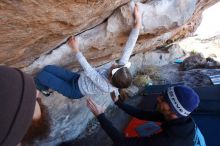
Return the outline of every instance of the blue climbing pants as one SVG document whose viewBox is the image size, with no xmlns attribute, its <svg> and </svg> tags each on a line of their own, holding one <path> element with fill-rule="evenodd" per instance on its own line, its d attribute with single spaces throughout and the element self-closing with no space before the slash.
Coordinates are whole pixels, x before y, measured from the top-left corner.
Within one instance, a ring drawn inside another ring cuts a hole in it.
<svg viewBox="0 0 220 146">
<path fill-rule="evenodd" d="M 36 77 L 36 79 L 39 85 L 45 89 L 43 90 L 47 90 L 50 88 L 56 91 L 69 98 L 74 99 L 82 98 L 83 96 L 81 92 L 80 91 L 78 84 L 78 80 L 80 76 L 79 74 L 75 73 L 60 67 L 53 65 L 49 65 L 45 67 L 44 67 L 41 72 L 40 71 Z"/>
</svg>

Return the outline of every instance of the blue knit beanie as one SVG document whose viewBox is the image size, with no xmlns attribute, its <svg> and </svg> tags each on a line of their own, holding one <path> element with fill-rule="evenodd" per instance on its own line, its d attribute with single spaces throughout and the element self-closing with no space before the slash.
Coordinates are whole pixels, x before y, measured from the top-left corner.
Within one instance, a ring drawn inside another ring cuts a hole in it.
<svg viewBox="0 0 220 146">
<path fill-rule="evenodd" d="M 200 100 L 198 95 L 192 88 L 185 86 L 181 85 L 177 85 L 179 86 L 169 87 L 167 90 L 164 97 L 166 101 L 170 106 L 174 112 L 179 116 L 177 117 L 185 117 L 189 115 L 194 109 L 198 107 Z"/>
</svg>

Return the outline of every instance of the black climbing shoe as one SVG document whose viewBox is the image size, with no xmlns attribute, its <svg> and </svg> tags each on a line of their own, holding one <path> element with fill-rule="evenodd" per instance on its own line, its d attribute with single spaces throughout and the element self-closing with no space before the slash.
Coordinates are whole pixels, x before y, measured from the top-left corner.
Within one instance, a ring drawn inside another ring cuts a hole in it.
<svg viewBox="0 0 220 146">
<path fill-rule="evenodd" d="M 35 83 L 37 90 L 39 90 L 44 96 L 48 96 L 47 97 L 51 95 L 51 93 L 54 93 L 52 91 L 48 91 L 48 89 L 40 83 L 38 79 L 34 78 Z"/>
</svg>

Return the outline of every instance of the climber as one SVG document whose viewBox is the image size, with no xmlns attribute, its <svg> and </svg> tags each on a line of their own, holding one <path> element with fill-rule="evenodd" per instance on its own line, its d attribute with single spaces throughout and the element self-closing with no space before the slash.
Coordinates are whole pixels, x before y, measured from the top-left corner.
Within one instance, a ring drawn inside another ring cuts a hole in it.
<svg viewBox="0 0 220 146">
<path fill-rule="evenodd" d="M 14 146 L 33 142 L 34 139 L 43 138 L 49 135 L 50 130 L 49 123 L 49 119 L 50 119 L 48 114 L 47 109 L 42 103 L 39 97 L 39 93 L 36 89 L 33 78 L 19 70 L 14 68 L 10 68 L 5 66 L 0 66 L 0 125 L 0 146 Z"/>
<path fill-rule="evenodd" d="M 147 111 L 140 109 L 136 108 L 121 102 L 120 97 L 116 96 L 113 91 L 111 94 L 112 99 L 119 108 L 123 110 L 128 114 L 142 120 L 161 122 L 162 123 L 161 127 L 162 131 L 160 133 L 152 135 L 149 137 L 141 137 L 127 138 L 114 127 L 111 122 L 107 120 L 104 114 L 105 109 L 101 106 L 95 103 L 91 98 L 87 99 L 87 106 L 91 111 L 97 118 L 101 125 L 104 130 L 113 141 L 115 145 L 120 146 L 181 146 L 194 146 L 194 142 L 195 134 L 197 130 L 196 126 L 193 120 L 189 115 L 194 109 L 198 107 L 200 101 L 199 97 L 195 91 L 187 86 L 180 85 L 178 86 L 170 87 L 161 96 L 157 97 L 157 111 Z"/>
<path fill-rule="evenodd" d="M 78 48 L 78 43 L 76 38 L 71 37 L 68 41 L 69 46 L 75 54 L 78 61 L 84 70 L 81 74 L 75 73 L 60 67 L 52 65 L 49 65 L 43 68 L 42 72 L 39 72 L 35 79 L 36 84 L 38 89 L 44 94 L 49 97 L 50 93 L 50 89 L 57 91 L 67 97 L 73 99 L 81 98 L 85 95 L 90 95 L 108 93 L 115 91 L 119 88 L 127 88 L 131 84 L 132 78 L 131 74 L 128 69 L 131 63 L 128 61 L 131 55 L 139 34 L 139 30 L 141 26 L 141 17 L 139 13 L 138 5 L 136 3 L 134 10 L 135 23 L 127 42 L 124 48 L 123 53 L 120 59 L 118 65 L 114 64 L 110 66 L 106 69 L 101 69 L 97 70 L 91 66 L 83 55 Z"/>
</svg>

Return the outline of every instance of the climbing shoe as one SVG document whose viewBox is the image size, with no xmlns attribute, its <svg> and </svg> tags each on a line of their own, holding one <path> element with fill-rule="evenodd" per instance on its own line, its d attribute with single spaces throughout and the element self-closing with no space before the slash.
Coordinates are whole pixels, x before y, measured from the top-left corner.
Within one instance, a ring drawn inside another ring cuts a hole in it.
<svg viewBox="0 0 220 146">
<path fill-rule="evenodd" d="M 54 93 L 52 91 L 48 91 L 48 88 L 41 84 L 37 78 L 34 78 L 35 83 L 37 90 L 39 90 L 44 96 L 48 96 L 47 97 L 51 95 L 51 93 Z"/>
</svg>

